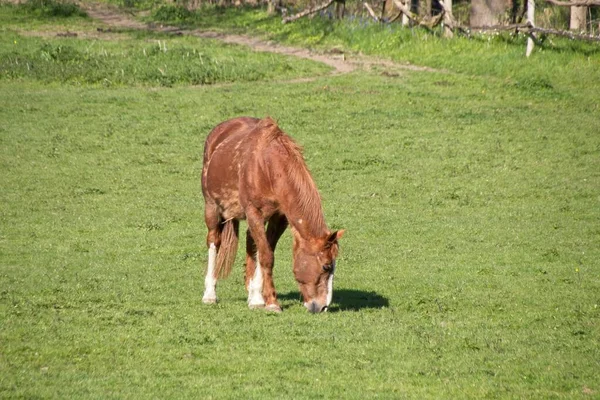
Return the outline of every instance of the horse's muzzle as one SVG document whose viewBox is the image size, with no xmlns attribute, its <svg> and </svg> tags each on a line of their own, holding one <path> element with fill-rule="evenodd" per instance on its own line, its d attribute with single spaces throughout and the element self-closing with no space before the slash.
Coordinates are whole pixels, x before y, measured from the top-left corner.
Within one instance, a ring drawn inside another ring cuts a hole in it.
<svg viewBox="0 0 600 400">
<path fill-rule="evenodd" d="M 327 311 L 327 305 L 318 303 L 318 302 L 313 300 L 309 303 L 304 303 L 305 307 L 307 308 L 310 313 L 320 313 L 326 311 Z"/>
</svg>

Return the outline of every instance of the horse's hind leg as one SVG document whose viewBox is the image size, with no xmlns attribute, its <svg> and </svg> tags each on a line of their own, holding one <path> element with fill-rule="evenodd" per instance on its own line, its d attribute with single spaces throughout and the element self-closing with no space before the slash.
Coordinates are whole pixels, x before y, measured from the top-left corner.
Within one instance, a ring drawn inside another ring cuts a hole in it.
<svg viewBox="0 0 600 400">
<path fill-rule="evenodd" d="M 205 220 L 208 230 L 207 238 L 208 254 L 208 265 L 205 280 L 205 289 L 202 301 L 206 304 L 212 304 L 217 302 L 216 289 L 217 278 L 216 263 L 217 253 L 219 249 L 221 240 L 220 221 L 220 217 L 218 209 L 214 203 L 206 201 L 205 206 Z"/>
</svg>

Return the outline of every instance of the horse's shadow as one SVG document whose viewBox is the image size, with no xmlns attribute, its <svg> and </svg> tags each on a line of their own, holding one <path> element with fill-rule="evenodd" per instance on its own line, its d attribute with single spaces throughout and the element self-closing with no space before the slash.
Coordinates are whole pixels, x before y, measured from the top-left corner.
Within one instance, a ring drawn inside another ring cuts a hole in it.
<svg viewBox="0 0 600 400">
<path fill-rule="evenodd" d="M 328 310 L 329 312 L 348 311 L 358 311 L 362 309 L 389 307 L 389 300 L 375 292 L 349 289 L 334 289 L 332 303 Z M 298 291 L 290 291 L 292 292 L 278 294 L 278 298 L 282 300 L 298 300 L 302 301 L 302 297 Z"/>
</svg>

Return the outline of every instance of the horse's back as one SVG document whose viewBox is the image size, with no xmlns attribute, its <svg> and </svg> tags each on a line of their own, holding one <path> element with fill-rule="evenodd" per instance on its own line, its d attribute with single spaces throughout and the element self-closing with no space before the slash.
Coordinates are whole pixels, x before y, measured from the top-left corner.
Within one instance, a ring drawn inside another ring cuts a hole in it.
<svg viewBox="0 0 600 400">
<path fill-rule="evenodd" d="M 206 164 L 218 146 L 225 140 L 233 135 L 238 135 L 245 136 L 258 124 L 260 120 L 256 118 L 246 117 L 239 117 L 225 121 L 216 126 L 209 134 L 205 142 L 204 159 L 204 163 Z"/>
</svg>

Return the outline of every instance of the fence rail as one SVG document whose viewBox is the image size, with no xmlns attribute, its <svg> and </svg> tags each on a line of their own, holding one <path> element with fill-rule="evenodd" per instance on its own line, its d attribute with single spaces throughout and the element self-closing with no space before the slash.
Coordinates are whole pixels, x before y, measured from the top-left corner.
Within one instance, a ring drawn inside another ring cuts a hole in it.
<svg viewBox="0 0 600 400">
<path fill-rule="evenodd" d="M 443 24 L 445 37 L 451 37 L 458 33 L 469 36 L 474 32 L 507 31 L 511 31 L 523 33 L 529 36 L 527 41 L 526 56 L 529 57 L 539 39 L 535 34 L 554 35 L 575 40 L 582 40 L 596 42 L 600 42 L 600 35 L 589 34 L 557 29 L 539 27 L 535 26 L 535 0 L 527 0 L 524 11 L 527 15 L 525 23 L 517 23 L 502 25 L 476 26 L 465 26 L 458 23 L 452 14 L 452 0 L 438 0 L 442 12 L 432 17 L 424 18 L 411 11 L 411 0 L 391 0 L 398 14 L 394 17 L 384 21 L 383 15 L 377 16 L 373 6 L 366 1 L 361 4 L 373 20 L 383 23 L 393 23 L 401 17 L 405 26 L 410 22 L 414 26 L 419 26 L 429 30 Z M 301 12 L 283 18 L 282 22 L 287 23 L 323 10 L 335 2 L 344 2 L 344 0 L 327 0 L 321 4 L 308 8 Z M 600 0 L 542 0 L 549 4 L 562 7 L 585 7 L 600 6 Z"/>
</svg>

